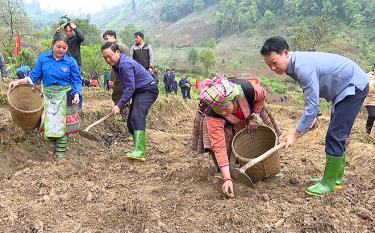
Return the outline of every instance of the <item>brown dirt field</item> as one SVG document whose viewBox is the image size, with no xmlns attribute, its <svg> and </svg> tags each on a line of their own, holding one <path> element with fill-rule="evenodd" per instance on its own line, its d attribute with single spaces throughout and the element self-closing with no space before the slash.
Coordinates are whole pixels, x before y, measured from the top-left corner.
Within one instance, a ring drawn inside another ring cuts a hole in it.
<svg viewBox="0 0 375 233">
<path fill-rule="evenodd" d="M 221 181 L 213 177 L 213 165 L 206 154 L 198 155 L 188 148 L 194 113 L 194 103 L 185 106 L 179 97 L 160 97 L 151 110 L 148 123 L 148 157 L 145 163 L 128 162 L 123 155 L 132 148 L 132 140 L 121 117 L 116 117 L 97 127 L 94 131 L 103 139 L 103 143 L 94 143 L 75 135 L 70 137 L 69 150 L 64 161 L 57 161 L 45 152 L 49 146 L 49 141 L 35 134 L 23 132 L 13 124 L 5 102 L 5 90 L 0 90 L 0 232 L 171 232 L 375 232 L 375 177 L 375 143 L 364 136 L 365 115 L 361 113 L 356 122 L 347 152 L 346 185 L 344 189 L 323 197 L 309 197 L 303 191 L 309 183 L 309 178 L 321 175 L 324 162 L 324 148 L 322 142 L 328 122 L 328 113 L 324 111 L 320 128 L 304 136 L 295 147 L 280 151 L 282 172 L 280 176 L 256 183 L 256 190 L 235 183 L 235 199 L 225 199 L 220 191 Z M 108 93 L 90 91 L 86 93 L 85 109 L 83 116 L 83 127 L 106 114 L 112 106 Z M 284 131 L 292 128 L 303 110 L 288 104 L 270 104 L 274 116 Z"/>
</svg>

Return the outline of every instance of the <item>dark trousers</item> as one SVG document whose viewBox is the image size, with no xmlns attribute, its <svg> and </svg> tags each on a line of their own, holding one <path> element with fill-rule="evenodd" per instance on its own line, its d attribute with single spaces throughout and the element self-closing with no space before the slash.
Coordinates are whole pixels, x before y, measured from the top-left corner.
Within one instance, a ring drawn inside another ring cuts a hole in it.
<svg viewBox="0 0 375 233">
<path fill-rule="evenodd" d="M 150 107 L 156 100 L 158 96 L 158 87 L 156 83 L 144 88 L 136 89 L 133 95 L 132 99 L 132 103 L 130 107 L 127 121 L 127 125 L 130 133 L 133 134 L 135 130 L 145 130 L 146 126 L 146 118 Z"/>
<path fill-rule="evenodd" d="M 326 137 L 325 146 L 326 144 L 325 152 L 330 155 L 340 157 L 344 155 L 345 149 L 345 144 L 348 137 L 350 133 L 356 117 L 368 93 L 368 84 L 365 89 L 362 91 L 356 88 L 355 95 L 347 96 L 341 101 L 335 105 L 335 109 L 333 113 L 331 113 L 331 117 Z"/>
<path fill-rule="evenodd" d="M 181 92 L 183 99 L 188 99 L 189 97 L 188 92 L 188 88 L 184 87 L 182 87 L 181 90 Z"/>
<path fill-rule="evenodd" d="M 169 87 L 166 83 L 165 85 L 165 91 L 168 95 L 169 91 Z"/>
<path fill-rule="evenodd" d="M 369 134 L 370 134 L 374 124 L 375 118 L 375 106 L 367 106 L 366 109 L 367 107 L 368 117 L 366 123 L 366 133 Z"/>
<path fill-rule="evenodd" d="M 82 86 L 85 86 L 90 87 L 90 80 L 85 78 L 82 78 Z"/>
<path fill-rule="evenodd" d="M 16 74 L 16 76 L 20 79 L 22 79 L 26 77 L 26 74 L 25 73 L 21 71 L 17 71 Z"/>
<path fill-rule="evenodd" d="M 191 88 L 189 88 L 191 87 L 187 88 L 187 95 L 188 99 L 191 99 L 191 93 L 190 95 Z"/>
<path fill-rule="evenodd" d="M 105 80 L 103 85 L 104 89 L 104 90 L 109 91 L 109 80 Z"/>
</svg>

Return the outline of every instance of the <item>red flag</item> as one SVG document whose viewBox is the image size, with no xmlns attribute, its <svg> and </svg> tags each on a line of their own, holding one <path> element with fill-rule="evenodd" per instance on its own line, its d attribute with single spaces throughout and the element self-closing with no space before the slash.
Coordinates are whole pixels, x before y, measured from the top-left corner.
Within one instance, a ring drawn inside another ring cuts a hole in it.
<svg viewBox="0 0 375 233">
<path fill-rule="evenodd" d="M 15 53 L 15 57 L 17 58 L 19 54 L 19 51 L 21 47 L 21 38 L 20 33 L 19 31 L 16 38 Z"/>
</svg>

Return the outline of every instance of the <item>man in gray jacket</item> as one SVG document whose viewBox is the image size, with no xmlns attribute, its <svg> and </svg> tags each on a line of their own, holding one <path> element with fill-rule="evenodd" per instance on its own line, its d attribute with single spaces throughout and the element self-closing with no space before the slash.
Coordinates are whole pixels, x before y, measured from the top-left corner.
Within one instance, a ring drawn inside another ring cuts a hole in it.
<svg viewBox="0 0 375 233">
<path fill-rule="evenodd" d="M 343 179 L 345 164 L 345 143 L 351 131 L 355 119 L 369 90 L 367 74 L 353 61 L 345 57 L 335 54 L 319 52 L 290 52 L 286 40 L 281 37 L 273 37 L 266 40 L 260 52 L 263 56 L 265 62 L 273 72 L 280 74 L 286 74 L 299 83 L 303 91 L 306 104 L 305 111 L 295 128 L 289 134 L 286 138 L 286 147 L 294 145 L 299 137 L 305 133 L 310 129 L 317 127 L 317 118 L 320 108 L 320 98 L 323 98 L 332 103 L 331 117 L 325 141 L 326 163 L 323 177 L 318 179 L 314 179 L 315 184 L 307 188 L 305 192 L 311 195 L 323 195 L 334 191 L 343 187 Z"/>
</svg>

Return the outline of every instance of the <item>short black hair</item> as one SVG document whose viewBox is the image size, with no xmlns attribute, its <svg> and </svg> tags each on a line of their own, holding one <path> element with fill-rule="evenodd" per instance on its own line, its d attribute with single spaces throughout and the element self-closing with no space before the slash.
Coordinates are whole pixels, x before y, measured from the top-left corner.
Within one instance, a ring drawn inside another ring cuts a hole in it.
<svg viewBox="0 0 375 233">
<path fill-rule="evenodd" d="M 142 32 L 138 31 L 139 32 L 135 32 L 134 35 L 134 36 L 138 36 L 142 38 L 143 40 L 144 38 L 144 34 Z"/>
<path fill-rule="evenodd" d="M 62 41 L 66 43 L 68 46 L 68 37 L 62 32 L 57 32 L 54 36 L 52 41 L 52 45 L 53 45 L 58 41 Z"/>
<path fill-rule="evenodd" d="M 71 29 L 71 25 L 69 21 L 64 27 L 64 30 L 68 28 L 66 27 L 70 27 Z"/>
<path fill-rule="evenodd" d="M 260 52 L 263 56 L 268 55 L 272 52 L 275 52 L 279 54 L 283 52 L 285 49 L 289 51 L 289 46 L 287 42 L 284 38 L 279 36 L 274 36 L 276 37 L 272 37 L 266 40 L 260 51 Z"/>
<path fill-rule="evenodd" d="M 107 35 L 111 36 L 114 36 L 115 39 L 117 39 L 116 34 L 116 32 L 112 30 L 108 30 L 104 32 L 102 38 L 103 36 L 103 40 Z"/>
<path fill-rule="evenodd" d="M 104 43 L 101 47 L 101 49 L 102 53 L 105 49 L 112 48 L 110 49 L 114 52 L 116 52 L 117 50 L 120 51 L 118 44 L 115 42 L 108 42 Z"/>
</svg>

